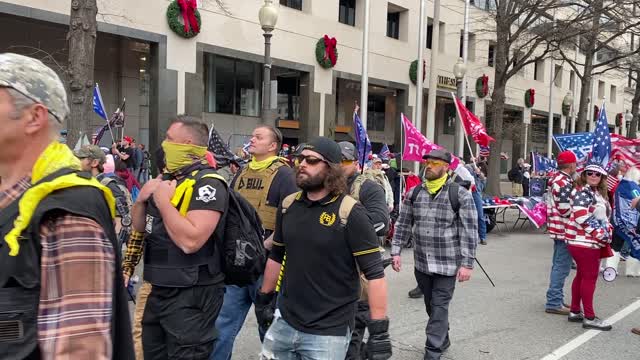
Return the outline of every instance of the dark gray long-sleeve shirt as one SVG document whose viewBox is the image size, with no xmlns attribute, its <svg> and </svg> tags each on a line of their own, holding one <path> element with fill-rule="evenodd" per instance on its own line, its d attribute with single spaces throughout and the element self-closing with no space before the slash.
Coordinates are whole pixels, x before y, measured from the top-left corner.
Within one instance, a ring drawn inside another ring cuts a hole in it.
<svg viewBox="0 0 640 360">
<path fill-rule="evenodd" d="M 389 211 L 387 207 L 385 192 L 381 186 L 375 182 L 370 180 L 365 180 L 360 187 L 359 197 L 358 201 L 363 205 L 370 220 L 375 229 L 379 229 L 376 233 L 380 236 L 386 235 L 389 225 L 390 220 L 389 215 Z M 351 189 L 354 181 L 359 174 L 351 176 L 348 180 L 348 188 Z M 383 228 L 380 227 L 382 223 Z"/>
</svg>

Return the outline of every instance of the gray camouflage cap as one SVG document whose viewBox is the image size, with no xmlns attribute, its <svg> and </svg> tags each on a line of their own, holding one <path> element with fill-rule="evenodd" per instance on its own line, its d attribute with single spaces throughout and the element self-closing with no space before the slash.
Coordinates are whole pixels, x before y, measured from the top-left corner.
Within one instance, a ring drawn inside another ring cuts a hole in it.
<svg viewBox="0 0 640 360">
<path fill-rule="evenodd" d="M 47 107 L 49 111 L 61 124 L 69 114 L 66 91 L 64 86 L 58 75 L 50 68 L 37 59 L 12 53 L 0 53 L 0 87 L 8 87 L 14 89 L 35 102 L 43 105 Z"/>
</svg>

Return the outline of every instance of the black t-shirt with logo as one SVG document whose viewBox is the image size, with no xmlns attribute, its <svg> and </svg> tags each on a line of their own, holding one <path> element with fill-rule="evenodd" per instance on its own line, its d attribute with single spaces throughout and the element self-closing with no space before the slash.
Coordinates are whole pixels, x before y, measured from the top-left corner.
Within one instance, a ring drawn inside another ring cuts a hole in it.
<svg viewBox="0 0 640 360">
<path fill-rule="evenodd" d="M 383 278 L 384 274 L 377 237 L 364 208 L 357 203 L 348 217 L 346 227 L 342 226 L 338 213 L 340 204 L 344 195 L 334 198 L 329 196 L 319 201 L 310 201 L 303 195 L 292 204 L 284 215 L 280 209 L 276 218 L 276 228 L 274 238 L 274 246 L 270 258 L 281 264 L 286 251 L 286 260 L 279 301 L 279 308 L 285 321 L 297 330 L 315 335 L 346 336 L 348 327 L 353 331 L 356 306 L 359 296 L 359 267 L 369 280 Z"/>
</svg>

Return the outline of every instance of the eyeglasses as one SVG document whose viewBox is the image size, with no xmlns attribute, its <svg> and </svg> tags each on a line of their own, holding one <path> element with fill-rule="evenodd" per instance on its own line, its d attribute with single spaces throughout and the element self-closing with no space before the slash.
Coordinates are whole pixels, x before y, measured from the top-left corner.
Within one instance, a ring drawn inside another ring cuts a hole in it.
<svg viewBox="0 0 640 360">
<path fill-rule="evenodd" d="M 327 163 L 327 161 L 323 159 L 314 156 L 308 155 L 297 155 L 295 159 L 295 165 L 298 166 L 304 161 L 309 165 L 313 166 L 319 163 L 319 162 L 323 162 Z"/>
<path fill-rule="evenodd" d="M 594 171 L 587 171 L 586 174 L 588 176 L 598 177 L 598 178 L 602 176 L 602 174 L 598 172 Z"/>
<path fill-rule="evenodd" d="M 351 165 L 356 161 L 354 160 L 342 160 L 341 163 L 343 165 Z"/>
<path fill-rule="evenodd" d="M 449 165 L 445 162 L 440 160 L 427 160 L 423 163 L 427 166 L 433 167 L 436 166 L 440 166 Z"/>
</svg>

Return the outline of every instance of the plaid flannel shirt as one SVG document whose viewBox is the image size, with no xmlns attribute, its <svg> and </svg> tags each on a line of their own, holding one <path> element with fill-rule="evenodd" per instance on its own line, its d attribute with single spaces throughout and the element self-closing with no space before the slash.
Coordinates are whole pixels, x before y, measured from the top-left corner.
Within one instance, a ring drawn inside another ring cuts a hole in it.
<svg viewBox="0 0 640 360">
<path fill-rule="evenodd" d="M 478 214 L 471 193 L 467 190 L 460 186 L 458 195 L 460 204 L 458 217 L 453 211 L 448 194 L 450 179 L 435 196 L 430 195 L 426 189 L 421 191 L 412 205 L 409 194 L 405 199 L 395 226 L 395 232 L 392 244 L 392 255 L 399 255 L 404 244 L 408 243 L 412 230 L 415 238 L 414 256 L 415 260 L 415 267 L 418 271 L 428 274 L 432 273 L 448 276 L 454 276 L 460 266 L 473 268 L 477 244 L 479 240 L 478 227 Z"/>
<path fill-rule="evenodd" d="M 112 293 L 114 289 L 115 253 L 112 245 L 100 225 L 90 219 L 69 214 L 61 214 L 42 223 L 40 230 L 42 250 L 41 257 L 41 289 L 37 320 L 38 325 L 38 341 L 42 359 L 112 359 L 111 321 L 112 311 Z M 0 191 L 0 210 L 8 206 L 31 186 L 30 178 L 26 177 L 5 191 Z"/>
</svg>

